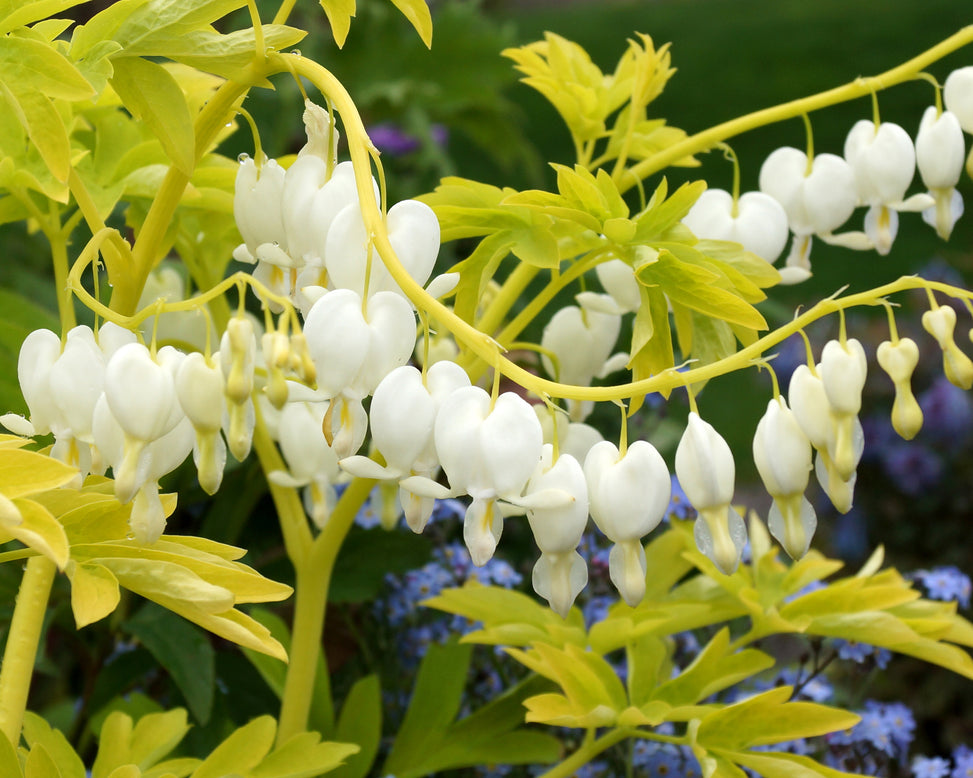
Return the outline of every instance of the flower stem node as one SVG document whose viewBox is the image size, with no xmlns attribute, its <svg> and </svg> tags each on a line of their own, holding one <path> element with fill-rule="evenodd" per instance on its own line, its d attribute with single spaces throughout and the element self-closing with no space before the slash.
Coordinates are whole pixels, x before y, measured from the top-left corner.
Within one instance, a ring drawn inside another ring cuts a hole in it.
<svg viewBox="0 0 973 778">
<path fill-rule="evenodd" d="M 923 414 L 911 388 L 911 378 L 919 359 L 919 350 L 917 345 L 911 338 L 900 338 L 896 342 L 886 341 L 879 345 L 876 353 L 879 364 L 892 380 L 895 388 L 895 396 L 891 416 L 893 428 L 903 439 L 910 440 L 922 429 Z"/>
<path fill-rule="evenodd" d="M 813 508 L 804 496 L 812 466 L 812 446 L 793 413 L 782 397 L 770 401 L 766 412 L 758 424 L 753 443 L 754 461 L 765 487 L 774 500 L 769 516 L 769 530 L 792 558 L 799 559 L 806 553 L 817 524 L 816 515 Z"/>
<path fill-rule="evenodd" d="M 948 380 L 955 385 L 965 390 L 969 390 L 973 385 L 973 362 L 956 344 L 954 338 L 954 331 L 956 323 L 956 312 L 950 305 L 939 306 L 924 313 L 922 317 L 922 327 L 935 338 L 943 352 L 943 360 L 944 372 Z"/>
</svg>

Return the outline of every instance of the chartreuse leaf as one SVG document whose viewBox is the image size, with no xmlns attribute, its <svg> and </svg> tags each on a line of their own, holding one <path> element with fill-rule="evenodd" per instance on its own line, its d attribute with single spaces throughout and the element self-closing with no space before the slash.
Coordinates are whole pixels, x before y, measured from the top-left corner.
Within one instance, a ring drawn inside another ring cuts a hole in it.
<svg viewBox="0 0 973 778">
<path fill-rule="evenodd" d="M 107 716 L 100 729 L 98 754 L 92 767 L 92 778 L 105 778 L 118 766 L 130 763 L 130 740 L 133 727 L 133 721 L 131 717 L 121 711 L 114 711 Z"/>
<path fill-rule="evenodd" d="M 426 0 L 390 0 L 410 22 L 427 48 L 431 48 L 433 29 L 431 15 Z"/>
<path fill-rule="evenodd" d="M 35 744 L 30 750 L 24 764 L 24 774 L 25 778 L 64 778 L 57 765 L 52 757 L 43 746 L 39 744 Z"/>
<path fill-rule="evenodd" d="M 111 772 L 108 778 L 142 778 L 142 773 L 136 765 L 126 765 L 120 766 Z"/>
<path fill-rule="evenodd" d="M 749 698 L 711 713 L 702 719 L 696 732 L 696 742 L 705 749 L 716 748 L 741 749 L 821 735 L 851 728 L 860 721 L 860 716 L 849 711 L 808 702 L 789 702 L 793 689 L 788 686 L 782 686 Z"/>
<path fill-rule="evenodd" d="M 32 500 L 18 499 L 8 502 L 14 510 L 13 515 L 3 508 L 5 499 L 0 493 L 0 543 L 15 539 L 52 560 L 62 571 L 69 560 L 69 547 L 67 537 L 61 525 L 45 506 Z"/>
<path fill-rule="evenodd" d="M 40 716 L 30 711 L 25 711 L 23 725 L 23 738 L 32 749 L 35 745 L 42 747 L 59 768 L 62 778 L 85 778 L 86 774 L 83 762 L 62 733 L 54 729 Z M 1 774 L 5 776 L 9 774 L 17 775 L 3 770 Z M 3 755 L 0 753 L 0 768 L 3 764 Z M 7 742 L 5 738 L 0 738 Z"/>
<path fill-rule="evenodd" d="M 2 449 L 0 453 L 0 493 L 10 500 L 57 488 L 66 484 L 77 477 L 77 470 L 64 463 L 45 455 L 35 452 L 17 449 Z"/>
<path fill-rule="evenodd" d="M 248 775 L 261 763 L 271 750 L 276 732 L 276 721 L 272 716 L 266 715 L 257 718 L 236 730 L 215 749 L 192 774 L 192 778 L 224 778 L 232 774 Z"/>
<path fill-rule="evenodd" d="M 769 655 L 756 649 L 747 649 L 729 654 L 729 629 L 725 627 L 716 634 L 688 667 L 676 677 L 661 684 L 652 695 L 653 699 L 663 701 L 675 707 L 695 704 L 711 695 L 773 666 L 775 659 Z"/>
<path fill-rule="evenodd" d="M 525 594 L 498 587 L 487 587 L 471 582 L 462 587 L 445 590 L 439 595 L 424 601 L 425 605 L 483 623 L 483 629 L 465 635 L 463 641 L 499 645 L 528 645 L 538 641 L 561 645 L 567 642 L 584 645 L 585 635 L 582 616 L 577 608 L 573 609 L 566 620 Z"/>
<path fill-rule="evenodd" d="M 193 122 L 185 96 L 175 79 L 163 66 L 140 57 L 119 57 L 114 60 L 114 72 L 109 82 L 134 118 L 141 119 L 157 138 L 175 167 L 189 177 L 192 173 L 195 160 L 195 140 Z"/>
<path fill-rule="evenodd" d="M 246 0 L 161 0 L 157 2 L 134 2 L 134 7 L 123 12 L 125 18 L 108 35 L 122 45 L 125 55 L 146 56 L 165 55 L 170 45 L 178 43 L 178 39 L 197 30 L 207 29 L 212 23 L 246 4 Z M 106 27 L 114 24 L 114 18 Z"/>
<path fill-rule="evenodd" d="M 426 774 L 420 767 L 442 741 L 449 726 L 458 713 L 473 647 L 451 641 L 444 645 L 430 644 L 420 666 L 407 711 L 382 770 L 383 775 L 392 774 L 400 778 Z"/>
<path fill-rule="evenodd" d="M 72 609 L 78 630 L 113 613 L 120 601 L 120 591 L 118 581 L 112 572 L 103 566 L 95 563 L 85 563 L 79 564 L 72 562 L 67 566 L 67 572 L 71 585 L 71 597 Z"/>
<path fill-rule="evenodd" d="M 670 369 L 674 366 L 674 354 L 669 320 L 667 300 L 662 290 L 657 287 L 647 287 L 639 284 L 640 304 L 634 320 L 629 362 L 626 366 L 633 372 L 632 381 L 639 381 L 646 379 Z M 643 400 L 642 396 L 633 399 L 631 410 L 636 410 Z"/>
<path fill-rule="evenodd" d="M 719 278 L 718 274 L 699 265 L 681 261 L 670 250 L 659 251 L 656 262 L 647 263 L 636 269 L 636 276 L 640 284 L 650 287 L 659 287 L 672 301 L 708 316 L 754 329 L 766 329 L 766 322 L 761 314 L 738 295 L 713 285 Z"/>
<path fill-rule="evenodd" d="M 764 778 L 850 778 L 857 775 L 830 768 L 809 757 L 785 752 L 736 752 L 716 750 L 721 756 L 751 770 Z"/>
<path fill-rule="evenodd" d="M 619 713 L 627 707 L 626 693 L 616 673 L 602 656 L 568 643 L 563 650 L 540 642 L 529 652 L 508 648 L 508 653 L 531 670 L 556 682 L 564 694 L 543 694 L 527 699 L 524 704 L 529 709 L 525 720 L 563 726 L 583 727 L 606 726 L 615 723 Z"/>
<path fill-rule="evenodd" d="M 350 743 L 320 742 L 320 734 L 315 731 L 296 735 L 264 758 L 259 765 L 247 774 L 247 778 L 316 778 L 324 773 L 329 773 L 349 756 L 359 750 L 358 746 Z"/>
<path fill-rule="evenodd" d="M 170 711 L 145 715 L 139 719 L 131 733 L 128 759 L 144 771 L 155 765 L 175 748 L 190 729 L 185 709 L 178 708 Z"/>
<path fill-rule="evenodd" d="M 356 13 L 356 0 L 319 0 L 328 20 L 335 42 L 339 48 L 342 48 L 350 28 L 351 19 Z"/>
<path fill-rule="evenodd" d="M 378 675 L 372 674 L 358 680 L 352 687 L 345 699 L 336 727 L 335 736 L 338 741 L 358 744 L 360 750 L 355 754 L 349 756 L 344 764 L 336 768 L 332 773 L 333 778 L 363 778 L 369 771 L 377 753 L 381 738 L 382 720 L 382 705 L 381 690 Z"/>
<path fill-rule="evenodd" d="M 0 5 L 0 35 L 5 35 L 16 28 L 46 19 L 66 9 L 84 2 L 84 0 L 1 0 Z"/>
<path fill-rule="evenodd" d="M 256 42 L 254 30 L 249 28 L 225 34 L 221 34 L 211 30 L 196 30 L 188 33 L 171 42 L 166 52 L 167 57 L 200 70 L 227 78 L 238 78 L 253 59 L 256 51 Z M 264 45 L 279 51 L 289 48 L 303 39 L 307 33 L 303 30 L 281 25 L 266 24 L 262 26 Z M 270 81 L 260 80 L 257 85 L 270 86 Z"/>
<path fill-rule="evenodd" d="M 140 641 L 167 672 L 182 693 L 192 713 L 200 724 L 206 724 L 211 714 L 215 687 L 215 652 L 209 640 L 197 628 L 170 612 L 151 604 L 146 604 L 131 618 L 124 622 L 123 627 Z"/>
<path fill-rule="evenodd" d="M 55 179 L 63 183 L 67 181 L 71 165 L 71 157 L 70 142 L 61 115 L 49 99 L 42 93 L 30 91 L 13 92 L 9 90 L 6 84 L 2 84 L 11 105 L 16 104 L 18 116 L 40 156 Z"/>
<path fill-rule="evenodd" d="M 4 36 L 0 38 L 0 71 L 3 75 L 2 80 L 9 88 L 19 93 L 34 91 L 52 98 L 73 101 L 83 100 L 94 95 L 93 88 L 73 64 L 52 45 L 31 38 Z"/>
</svg>

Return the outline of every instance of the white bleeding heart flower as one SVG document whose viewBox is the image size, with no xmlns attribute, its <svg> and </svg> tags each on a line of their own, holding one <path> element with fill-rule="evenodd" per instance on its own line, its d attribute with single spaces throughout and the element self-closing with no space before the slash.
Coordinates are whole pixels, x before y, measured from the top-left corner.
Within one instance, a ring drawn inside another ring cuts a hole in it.
<svg viewBox="0 0 973 778">
<path fill-rule="evenodd" d="M 867 360 L 860 342 L 850 337 L 843 343 L 837 340 L 829 341 L 824 347 L 818 370 L 827 399 L 833 424 L 834 435 L 828 446 L 828 452 L 834 465 L 845 481 L 849 478 L 857 466 L 853 440 L 855 425 L 861 406 L 861 397 L 867 373 Z"/>
<path fill-rule="evenodd" d="M 950 306 L 946 305 L 933 308 L 924 313 L 921 320 L 924 329 L 934 337 L 942 350 L 944 373 L 949 381 L 960 388 L 967 390 L 973 387 L 973 361 L 959 348 L 955 342 L 953 334 L 956 323 L 956 311 Z"/>
<path fill-rule="evenodd" d="M 914 177 L 916 162 L 915 147 L 911 138 L 901 126 L 886 121 L 876 125 L 874 121 L 862 120 L 855 124 L 845 140 L 844 155 L 854 172 L 859 202 L 870 207 L 865 218 L 865 233 L 877 252 L 882 255 L 888 254 L 897 233 L 899 211 L 921 211 L 933 205 L 934 201 L 929 195 L 919 194 L 906 199 L 905 194 Z"/>
<path fill-rule="evenodd" d="M 278 485 L 290 487 L 307 487 L 307 502 L 312 522 L 319 528 L 323 527 L 327 520 L 335 500 L 334 485 L 339 475 L 338 457 L 333 449 L 327 444 L 322 430 L 328 403 L 289 402 L 281 412 L 277 427 L 277 436 L 282 454 L 288 467 L 287 471 L 276 470 L 268 474 L 268 479 Z"/>
<path fill-rule="evenodd" d="M 933 206 L 923 211 L 923 220 L 935 227 L 941 238 L 948 239 L 956 222 L 963 213 L 963 198 L 955 188 L 964 169 L 965 147 L 962 128 L 956 115 L 947 110 L 940 113 L 934 105 L 926 109 L 921 120 L 915 143 L 918 168 L 924 184 L 935 201 Z"/>
<path fill-rule="evenodd" d="M 596 275 L 603 288 L 613 299 L 617 306 L 617 313 L 624 313 L 637 310 L 641 302 L 639 286 L 632 267 L 621 259 L 612 259 L 596 266 Z"/>
<path fill-rule="evenodd" d="M 779 257 L 787 241 L 788 233 L 788 218 L 783 206 L 774 198 L 762 192 L 746 192 L 735 203 L 731 193 L 720 189 L 707 189 L 697 200 L 682 222 L 700 239 L 727 241 L 741 244 L 744 248 L 771 263 Z"/>
<path fill-rule="evenodd" d="M 436 449 L 454 494 L 467 493 L 474 499 L 467 511 L 464 526 L 464 538 L 474 564 L 481 567 L 492 557 L 502 531 L 503 517 L 498 500 L 519 504 L 522 493 L 541 456 L 543 430 L 530 404 L 514 393 L 502 393 L 493 403 L 489 394 L 477 386 L 457 388 L 444 399 L 438 413 L 435 428 Z"/>
<path fill-rule="evenodd" d="M 596 376 L 601 375 L 617 340 L 621 325 L 621 315 L 604 313 L 575 306 L 565 306 L 556 312 L 544 329 L 540 345 L 557 358 L 557 365 L 545 354 L 541 356 L 545 370 L 561 383 L 579 386 L 588 386 Z M 568 400 L 569 415 L 572 421 L 580 422 L 592 411 L 593 403 Z"/>
<path fill-rule="evenodd" d="M 58 411 L 50 387 L 50 371 L 61 353 L 61 342 L 59 336 L 47 329 L 39 329 L 32 332 L 26 337 L 20 349 L 18 361 L 18 378 L 21 390 L 28 407 L 33 433 L 44 434 L 51 432 L 52 423 L 57 424 Z"/>
<path fill-rule="evenodd" d="M 731 451 L 727 443 L 711 425 L 702 420 L 694 410 L 689 415 L 687 428 L 678 445 L 675 460 L 676 474 L 680 484 L 689 501 L 699 514 L 694 525 L 694 533 L 698 548 L 725 574 L 730 575 L 738 566 L 747 535 L 743 519 L 730 504 L 734 494 L 735 467 Z"/>
<path fill-rule="evenodd" d="M 609 556 L 609 567 L 611 580 L 627 603 L 634 608 L 645 594 L 646 556 L 640 540 L 658 525 L 664 516 L 671 497 L 671 481 L 665 461 L 651 444 L 640 440 L 632 443 L 622 455 L 613 443 L 605 441 L 595 444 L 588 453 L 584 463 L 584 473 L 587 482 L 591 515 L 598 527 L 614 544 Z"/>
<path fill-rule="evenodd" d="M 287 266 L 291 264 L 286 254 L 287 244 L 280 206 L 286 171 L 274 160 L 266 160 L 258 167 L 253 159 L 242 154 L 236 178 L 234 197 L 234 215 L 236 223 L 244 242 L 234 250 L 233 255 L 239 262 L 256 263 L 262 253 Z"/>
<path fill-rule="evenodd" d="M 851 215 L 857 202 L 857 192 L 853 171 L 845 160 L 833 154 L 817 154 L 809 165 L 807 154 L 795 148 L 783 147 L 771 153 L 762 165 L 759 178 L 759 189 L 775 198 L 783 207 L 787 215 L 789 227 L 794 236 L 791 249 L 781 273 L 783 283 L 798 283 L 811 275 L 809 258 L 812 234 L 830 240 L 834 230 L 844 224 Z"/>
<path fill-rule="evenodd" d="M 574 601 L 587 582 L 587 566 L 576 550 L 587 523 L 588 515 L 588 499 L 586 479 L 582 467 L 573 456 L 562 454 L 553 462 L 553 446 L 545 444 L 538 464 L 526 487 L 525 500 L 529 502 L 532 496 L 558 489 L 571 497 L 570 501 L 560 505 L 528 507 L 526 513 L 532 532 L 542 555 L 533 567 L 532 582 L 535 591 L 547 601 L 555 612 L 565 618 Z"/>
<path fill-rule="evenodd" d="M 753 441 L 754 462 L 766 489 L 774 501 L 768 517 L 768 524 L 772 535 L 777 539 L 792 558 L 799 559 L 806 553 L 817 524 L 814 509 L 804 495 L 812 467 L 812 446 L 785 400 L 781 397 L 768 402 L 767 410 L 758 424 Z"/>
<path fill-rule="evenodd" d="M 186 356 L 176 373 L 175 382 L 176 393 L 181 407 L 195 430 L 195 442 L 193 453 L 200 485 L 209 494 L 215 494 L 221 483 L 227 455 L 227 447 L 221 435 L 221 429 L 226 406 L 223 390 L 223 374 L 218 364 L 209 362 L 203 354 L 196 352 Z"/>
<path fill-rule="evenodd" d="M 367 265 L 371 253 L 368 277 L 368 298 L 382 291 L 404 294 L 392 278 L 377 251 L 370 247 L 368 234 L 363 221 L 360 208 L 355 204 L 346 207 L 337 214 L 328 233 L 325 259 L 330 282 L 337 288 L 351 289 L 363 297 Z M 404 200 L 391 207 L 386 215 L 386 225 L 390 242 L 403 267 L 418 284 L 424 285 L 432 271 L 440 247 L 440 229 L 438 220 L 430 207 L 418 201 Z"/>
<path fill-rule="evenodd" d="M 952 71 L 945 81 L 943 88 L 943 100 L 946 108 L 956 116 L 962 128 L 965 132 L 973 134 L 973 66 L 968 66 Z"/>
</svg>

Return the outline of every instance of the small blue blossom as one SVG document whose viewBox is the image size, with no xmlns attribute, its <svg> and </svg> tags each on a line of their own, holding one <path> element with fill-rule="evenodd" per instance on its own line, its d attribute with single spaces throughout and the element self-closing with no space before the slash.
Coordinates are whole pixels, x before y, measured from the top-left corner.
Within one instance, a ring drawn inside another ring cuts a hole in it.
<svg viewBox="0 0 973 778">
<path fill-rule="evenodd" d="M 834 645 L 838 652 L 839 658 L 852 661 L 860 664 L 871 658 L 879 669 L 885 669 L 891 658 L 891 653 L 886 649 L 855 641 L 846 641 L 842 639 L 834 639 Z"/>
<path fill-rule="evenodd" d="M 911 771 L 914 778 L 945 778 L 950 772 L 950 764 L 948 760 L 941 757 L 929 757 L 918 755 L 913 758 L 911 765 Z"/>
<path fill-rule="evenodd" d="M 592 596 L 583 606 L 582 610 L 586 626 L 589 630 L 596 623 L 603 621 L 607 616 L 609 607 L 617 600 L 610 596 Z"/>
<path fill-rule="evenodd" d="M 612 774 L 612 770 L 607 762 L 601 760 L 598 760 L 587 763 L 575 772 L 575 778 L 607 778 Z"/>
<path fill-rule="evenodd" d="M 867 745 L 890 757 L 902 759 L 907 753 L 912 740 L 915 727 L 915 721 L 910 708 L 900 703 L 891 703 L 885 704 L 870 700 L 866 704 L 864 710 L 858 711 L 861 721 L 851 729 L 834 733 L 828 736 L 829 742 L 836 745 Z"/>
<path fill-rule="evenodd" d="M 952 756 L 954 766 L 949 778 L 973 778 L 973 750 L 964 745 L 960 745 L 953 751 Z"/>
<path fill-rule="evenodd" d="M 690 519 L 696 517 L 696 512 L 690 503 L 675 474 L 671 475 L 671 494 L 670 503 L 665 515 L 666 519 L 674 518 L 679 519 Z"/>
<path fill-rule="evenodd" d="M 633 750 L 633 766 L 645 771 L 645 774 L 654 778 L 672 778 L 682 774 L 682 756 L 677 748 L 668 744 L 658 744 L 640 740 L 635 743 Z"/>
<path fill-rule="evenodd" d="M 967 392 L 951 383 L 943 376 L 939 376 L 931 387 L 917 397 L 923 415 L 923 435 L 933 442 L 944 443 L 957 447 L 964 443 L 973 427 L 973 407 Z"/>
<path fill-rule="evenodd" d="M 945 601 L 955 601 L 962 607 L 967 609 L 970 605 L 972 584 L 970 577 L 954 566 L 941 566 L 928 570 L 918 570 L 913 575 L 922 585 L 930 599 Z"/>
</svg>

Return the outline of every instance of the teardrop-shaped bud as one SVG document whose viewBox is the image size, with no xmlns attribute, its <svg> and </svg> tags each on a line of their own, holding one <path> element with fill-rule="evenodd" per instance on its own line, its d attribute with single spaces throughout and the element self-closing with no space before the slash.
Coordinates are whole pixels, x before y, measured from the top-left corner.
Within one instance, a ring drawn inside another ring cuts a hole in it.
<svg viewBox="0 0 973 778">
<path fill-rule="evenodd" d="M 891 416 L 893 427 L 900 436 L 909 441 L 920 431 L 923 421 L 923 413 L 911 389 L 911 378 L 919 359 L 919 350 L 917 345 L 911 338 L 901 338 L 896 342 L 885 341 L 879 345 L 876 353 L 879 364 L 892 379 L 895 389 L 895 396 Z"/>
<path fill-rule="evenodd" d="M 726 442 L 713 427 L 694 411 L 689 414 L 687 427 L 678 445 L 675 459 L 676 475 L 690 503 L 699 511 L 713 507 L 726 506 L 732 501 L 734 491 L 735 467 L 731 450 Z"/>
</svg>

